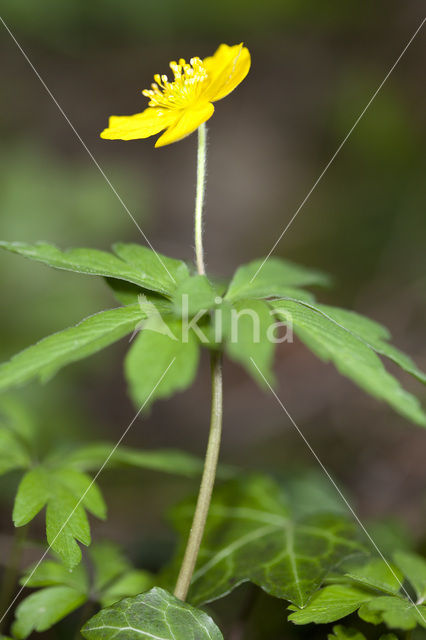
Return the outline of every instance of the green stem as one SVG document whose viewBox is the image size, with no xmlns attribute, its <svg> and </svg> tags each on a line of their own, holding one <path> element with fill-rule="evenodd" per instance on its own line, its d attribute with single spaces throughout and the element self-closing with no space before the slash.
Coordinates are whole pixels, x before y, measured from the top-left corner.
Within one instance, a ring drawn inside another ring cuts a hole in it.
<svg viewBox="0 0 426 640">
<path fill-rule="evenodd" d="M 198 141 L 197 164 L 197 183 L 195 209 L 195 247 L 197 270 L 200 275 L 205 275 L 205 270 L 203 244 L 202 237 L 203 231 L 202 216 L 204 200 L 205 190 L 206 164 L 206 157 L 207 147 L 206 140 L 207 136 L 205 122 L 198 129 Z"/>
<path fill-rule="evenodd" d="M 178 599 L 185 600 L 189 589 L 203 535 L 210 504 L 215 479 L 221 439 L 223 394 L 222 389 L 222 360 L 220 352 L 212 352 L 211 360 L 212 374 L 212 399 L 210 431 L 202 479 L 191 529 L 174 594 Z"/>
<path fill-rule="evenodd" d="M 20 566 L 20 560 L 27 533 L 27 527 L 20 527 L 15 529 L 13 544 L 10 554 L 10 560 L 4 573 L 0 598 L 0 615 L 6 610 L 10 603 L 17 583 Z M 7 616 L 5 616 L 0 626 L 0 631 L 3 629 Z"/>
<path fill-rule="evenodd" d="M 212 383 L 212 398 L 210 430 L 202 478 L 192 524 L 184 556 L 177 581 L 174 593 L 176 597 L 182 600 L 186 599 L 196 563 L 205 527 L 215 480 L 221 440 L 222 422 L 223 389 L 222 378 L 222 355 L 218 352 L 212 352 L 211 359 Z M 202 234 L 203 226 L 202 218 L 205 188 L 206 158 L 206 127 L 203 123 L 198 130 L 197 177 L 197 185 L 195 209 L 195 246 L 197 270 L 200 275 L 205 275 L 204 255 Z"/>
</svg>

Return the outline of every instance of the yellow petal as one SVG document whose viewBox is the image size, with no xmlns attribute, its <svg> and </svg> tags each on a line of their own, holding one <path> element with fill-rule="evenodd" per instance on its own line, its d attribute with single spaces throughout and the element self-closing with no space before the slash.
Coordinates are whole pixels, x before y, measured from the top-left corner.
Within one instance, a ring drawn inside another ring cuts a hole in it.
<svg viewBox="0 0 426 640">
<path fill-rule="evenodd" d="M 221 44 L 214 55 L 203 60 L 203 63 L 209 75 L 209 84 L 206 88 L 203 94 L 209 100 L 216 101 L 225 97 L 237 87 L 247 75 L 250 68 L 251 62 L 250 54 L 247 48 L 241 44 L 232 46 Z"/>
<path fill-rule="evenodd" d="M 214 114 L 214 106 L 210 103 L 206 103 L 199 106 L 186 109 L 177 122 L 169 127 L 166 131 L 157 141 L 155 146 L 159 147 L 176 142 L 189 135 L 197 129 L 201 124 L 209 119 Z"/>
<path fill-rule="evenodd" d="M 128 140 L 146 138 L 156 134 L 173 124 L 180 118 L 183 112 L 176 110 L 167 110 L 149 107 L 141 113 L 130 116 L 111 116 L 109 120 L 109 127 L 100 134 L 103 139 L 112 139 Z"/>
</svg>

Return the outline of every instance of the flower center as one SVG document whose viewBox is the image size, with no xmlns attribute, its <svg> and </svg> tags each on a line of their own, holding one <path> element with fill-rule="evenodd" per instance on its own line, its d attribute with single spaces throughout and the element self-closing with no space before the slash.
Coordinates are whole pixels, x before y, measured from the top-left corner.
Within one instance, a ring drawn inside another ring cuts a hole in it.
<svg viewBox="0 0 426 640">
<path fill-rule="evenodd" d="M 208 78 L 208 74 L 201 59 L 197 57 L 192 57 L 188 65 L 184 59 L 180 59 L 178 63 L 174 61 L 170 62 L 170 67 L 174 75 L 174 80 L 170 82 L 167 75 L 156 74 L 154 77 L 155 82 L 151 84 L 151 89 L 142 91 L 143 95 L 149 98 L 149 106 L 171 109 L 178 109 L 186 107 L 197 100 L 201 92 L 203 85 Z"/>
</svg>

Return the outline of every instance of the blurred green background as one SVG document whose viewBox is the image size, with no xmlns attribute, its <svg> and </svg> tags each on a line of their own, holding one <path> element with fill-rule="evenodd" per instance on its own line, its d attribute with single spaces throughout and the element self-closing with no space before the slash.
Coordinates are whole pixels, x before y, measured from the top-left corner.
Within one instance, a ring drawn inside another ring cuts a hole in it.
<svg viewBox="0 0 426 640">
<path fill-rule="evenodd" d="M 422 3 L 293 0 L 233 1 L 120 0 L 2 0 L 2 17 L 158 252 L 192 260 L 192 219 L 195 179 L 196 136 L 157 151 L 153 141 L 105 142 L 98 137 L 110 114 L 129 114 L 144 110 L 146 102 L 140 92 L 150 84 L 153 73 L 166 72 L 169 59 L 210 55 L 221 42 L 245 42 L 252 54 L 253 69 L 238 90 L 219 104 L 209 126 L 208 191 L 206 213 L 206 248 L 209 271 L 228 278 L 238 265 L 267 253 L 422 20 Z M 425 322 L 426 158 L 426 87 L 424 82 L 425 36 L 420 33 L 277 248 L 275 254 L 331 272 L 336 278 L 334 289 L 321 295 L 324 301 L 353 308 L 388 325 L 396 342 L 426 370 Z M 54 242 L 61 246 L 91 246 L 107 249 L 114 240 L 144 242 L 129 217 L 4 27 L 0 25 L 2 97 L 0 105 L 0 238 L 10 240 Z M 277 364 L 280 397 L 330 472 L 345 486 L 363 518 L 399 517 L 419 540 L 424 533 L 424 434 L 354 387 L 296 343 L 280 347 Z M 126 341 L 61 373 L 46 386 L 32 385 L 16 394 L 36 418 L 48 440 L 118 439 L 135 412 L 126 394 L 121 365 Z M 101 279 L 53 271 L 13 255 L 0 255 L 2 310 L 0 356 L 2 360 L 35 341 L 115 302 Z M 259 391 L 240 368 L 227 364 L 223 460 L 250 468 L 271 469 L 281 473 L 317 464 L 273 398 Z M 95 538 L 109 537 L 122 542 L 137 557 L 161 557 L 172 538 L 161 512 L 194 484 L 145 473 L 106 473 L 100 482 L 110 507 L 107 524 L 94 523 Z M 193 389 L 157 406 L 133 426 L 126 443 L 142 447 L 178 447 L 203 455 L 208 429 L 209 369 L 205 360 Z M 3 484 L 2 529 L 7 554 L 14 478 Z M 407 386 L 426 401 L 424 389 L 406 379 Z"/>
</svg>

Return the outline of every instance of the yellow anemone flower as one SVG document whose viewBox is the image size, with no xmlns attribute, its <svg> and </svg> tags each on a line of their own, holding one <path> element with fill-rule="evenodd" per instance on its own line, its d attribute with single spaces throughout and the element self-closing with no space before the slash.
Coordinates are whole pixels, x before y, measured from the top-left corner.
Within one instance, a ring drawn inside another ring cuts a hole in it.
<svg viewBox="0 0 426 640">
<path fill-rule="evenodd" d="M 165 133 L 157 140 L 155 146 L 159 147 L 178 141 L 192 133 L 213 115 L 214 107 L 212 103 L 225 97 L 239 85 L 248 73 L 251 61 L 248 49 L 241 44 L 233 46 L 221 44 L 213 56 L 208 57 L 203 60 L 197 57 L 191 58 L 189 64 L 182 58 L 178 62 L 172 61 L 169 65 L 174 75 L 174 80 L 170 82 L 167 76 L 156 74 L 151 89 L 142 92 L 149 100 L 149 106 L 141 113 L 129 116 L 110 116 L 109 127 L 101 133 L 101 138 L 127 140 L 146 138 L 156 134 L 166 129 Z"/>
</svg>

